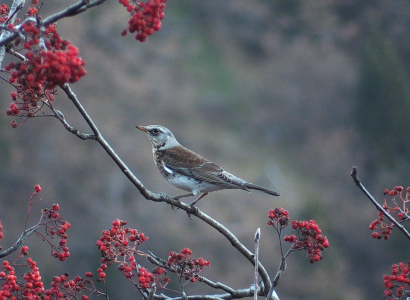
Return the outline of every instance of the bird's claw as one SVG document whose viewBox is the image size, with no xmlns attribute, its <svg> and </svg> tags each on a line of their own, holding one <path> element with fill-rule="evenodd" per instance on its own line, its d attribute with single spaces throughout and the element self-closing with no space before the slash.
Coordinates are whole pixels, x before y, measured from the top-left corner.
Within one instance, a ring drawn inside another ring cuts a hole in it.
<svg viewBox="0 0 410 300">
<path fill-rule="evenodd" d="M 187 216 L 188 214 L 189 219 L 193 219 L 191 217 L 192 213 L 193 215 L 197 215 L 199 210 L 199 209 L 192 204 L 189 205 L 191 209 L 189 210 L 191 211 L 187 211 Z"/>
<path fill-rule="evenodd" d="M 171 207 L 173 211 L 176 211 L 180 208 L 178 207 L 177 207 L 173 204 L 171 202 Z M 175 196 L 171 198 L 174 198 L 172 199 L 178 202 L 179 203 L 180 203 L 179 196 Z"/>
</svg>

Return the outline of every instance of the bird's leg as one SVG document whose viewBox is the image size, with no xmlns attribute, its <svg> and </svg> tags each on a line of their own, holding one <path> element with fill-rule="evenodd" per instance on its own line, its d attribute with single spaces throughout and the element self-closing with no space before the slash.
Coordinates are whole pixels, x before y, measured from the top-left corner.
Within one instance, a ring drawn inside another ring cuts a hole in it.
<svg viewBox="0 0 410 300">
<path fill-rule="evenodd" d="M 207 195 L 209 193 L 204 193 L 194 201 L 188 205 L 192 206 L 191 207 L 195 206 L 193 205 L 195 204 L 201 199 Z"/>
<path fill-rule="evenodd" d="M 188 211 L 187 212 L 189 218 L 191 219 L 191 214 L 197 215 L 198 211 L 198 208 L 193 205 L 196 204 L 201 198 L 205 197 L 208 193 L 203 193 L 203 194 L 196 199 L 196 200 L 189 204 L 190 206 L 193 210 L 193 212 L 192 213 Z"/>
<path fill-rule="evenodd" d="M 188 193 L 190 194 L 179 195 L 181 196 L 176 196 L 172 197 L 176 200 L 179 200 L 181 198 L 193 196 L 195 195 L 192 193 Z"/>
</svg>

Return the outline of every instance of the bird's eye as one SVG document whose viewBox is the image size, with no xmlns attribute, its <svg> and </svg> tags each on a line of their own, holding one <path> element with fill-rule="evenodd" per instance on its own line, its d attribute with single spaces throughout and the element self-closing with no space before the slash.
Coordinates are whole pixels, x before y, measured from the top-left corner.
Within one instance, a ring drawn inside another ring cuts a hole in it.
<svg viewBox="0 0 410 300">
<path fill-rule="evenodd" d="M 151 130 L 151 133 L 155 135 L 158 135 L 160 131 L 158 130 L 160 129 L 155 128 Z"/>
</svg>

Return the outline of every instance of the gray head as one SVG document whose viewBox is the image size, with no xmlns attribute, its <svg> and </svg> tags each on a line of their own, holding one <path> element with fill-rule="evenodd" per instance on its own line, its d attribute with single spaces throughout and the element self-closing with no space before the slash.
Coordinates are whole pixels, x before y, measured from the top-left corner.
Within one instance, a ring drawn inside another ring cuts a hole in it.
<svg viewBox="0 0 410 300">
<path fill-rule="evenodd" d="M 136 128 L 146 133 L 152 144 L 152 146 L 158 149 L 165 149 L 177 146 L 181 146 L 180 145 L 171 131 L 167 128 L 163 126 L 157 125 L 149 125 L 147 126 L 136 126 Z"/>
</svg>

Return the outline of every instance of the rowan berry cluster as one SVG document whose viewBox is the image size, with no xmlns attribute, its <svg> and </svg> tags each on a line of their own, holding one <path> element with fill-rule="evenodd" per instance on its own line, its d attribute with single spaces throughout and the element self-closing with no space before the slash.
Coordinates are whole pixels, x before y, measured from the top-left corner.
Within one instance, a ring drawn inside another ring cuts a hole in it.
<svg viewBox="0 0 410 300">
<path fill-rule="evenodd" d="M 37 14 L 39 9 L 38 5 L 39 1 L 40 0 L 32 0 L 31 3 L 31 4 L 27 11 L 26 16 L 33 16 Z"/>
<path fill-rule="evenodd" d="M 14 49 L 25 51 L 23 62 L 12 62 L 4 68 L 11 73 L 9 80 L 15 86 L 17 91 L 12 93 L 11 96 L 13 101 L 6 113 L 7 115 L 28 118 L 35 116 L 41 110 L 43 103 L 51 104 L 56 93 L 55 87 L 67 83 L 73 83 L 78 81 L 83 76 L 87 74 L 84 68 L 85 62 L 78 56 L 79 52 L 77 48 L 66 40 L 61 39 L 54 24 L 49 25 L 42 31 L 36 22 L 27 21 L 18 28 L 19 32 L 23 37 L 17 38 L 13 43 Z M 14 120 L 11 125 L 14 127 L 21 125 Z M 35 13 L 35 8 L 31 8 L 32 13 Z"/>
<path fill-rule="evenodd" d="M 86 73 L 83 67 L 85 63 L 82 59 L 78 57 L 79 52 L 77 48 L 69 43 L 69 41 L 61 39 L 54 24 L 48 25 L 42 33 L 38 25 L 34 22 L 26 22 L 21 25 L 20 31 L 24 36 L 26 40 L 18 39 L 13 43 L 17 47 L 21 42 L 26 51 L 25 56 L 26 60 L 18 63 L 13 62 L 6 66 L 6 71 L 12 71 L 10 79 L 10 83 L 16 83 L 23 88 L 32 88 L 36 90 L 40 86 L 50 90 L 59 85 L 70 82 L 71 83 L 78 81 Z"/>
<path fill-rule="evenodd" d="M 128 223 L 122 220 L 117 219 L 112 222 L 112 228 L 109 230 L 104 230 L 101 237 L 96 243 L 102 255 L 101 266 L 99 269 L 99 274 L 101 279 L 105 278 L 106 274 L 104 272 L 108 266 L 116 262 L 118 257 L 123 257 L 123 261 L 128 260 L 130 263 L 124 263 L 124 269 L 122 271 L 127 278 L 134 276 L 134 275 L 131 271 L 136 268 L 136 264 L 134 255 L 138 253 L 138 246 L 149 239 L 142 233 L 138 233 L 137 229 L 132 229 L 124 226 Z M 129 266 L 132 269 L 128 269 Z"/>
<path fill-rule="evenodd" d="M 307 254 L 307 257 L 311 263 L 321 260 L 323 257 L 322 252 L 324 249 L 329 247 L 329 242 L 326 237 L 321 235 L 321 230 L 314 220 L 302 221 L 292 220 L 292 228 L 297 231 L 297 235 L 285 236 L 284 240 L 293 243 L 291 250 L 306 250 Z"/>
<path fill-rule="evenodd" d="M 4 23 L 8 18 L 9 9 L 6 4 L 2 4 L 1 6 L 0 4 L 0 24 Z"/>
<path fill-rule="evenodd" d="M 393 204 L 390 208 L 387 202 L 387 199 L 384 199 L 383 207 L 387 213 L 388 213 L 395 219 L 400 223 L 406 221 L 410 219 L 409 215 L 409 211 L 406 205 L 410 200 L 410 187 L 407 186 L 406 193 L 403 197 L 404 190 L 402 186 L 394 186 L 392 190 L 385 189 L 384 194 L 386 196 L 388 195 L 393 197 L 391 200 Z M 385 220 L 385 215 L 379 211 L 378 214 L 378 218 L 371 222 L 369 229 L 373 231 L 371 237 L 379 239 L 383 238 L 387 240 L 392 232 L 392 230 L 395 225 L 391 222 L 387 223 Z"/>
<path fill-rule="evenodd" d="M 166 276 L 165 269 L 161 267 L 157 266 L 150 272 L 145 268 L 144 267 L 140 267 L 137 274 L 138 278 L 138 284 L 135 285 L 139 288 L 146 289 L 153 289 L 158 290 L 163 288 L 167 285 L 170 280 L 169 277 Z"/>
<path fill-rule="evenodd" d="M 105 270 L 114 263 L 119 263 L 118 269 L 123 273 L 123 275 L 139 289 L 153 289 L 157 290 L 165 287 L 169 281 L 169 279 L 165 273 L 165 269 L 161 267 L 156 267 L 150 272 L 145 268 L 138 265 L 135 259 L 135 255 L 141 255 L 146 256 L 146 254 L 138 250 L 139 245 L 148 240 L 148 237 L 134 229 L 126 227 L 127 222 L 122 220 L 117 219 L 112 222 L 112 228 L 109 230 L 104 230 L 101 237 L 96 243 L 102 255 L 101 264 L 97 271 L 99 275 L 98 281 L 104 280 L 106 276 Z M 120 256 L 121 260 L 118 259 Z"/>
<path fill-rule="evenodd" d="M 191 258 L 192 251 L 187 248 L 183 248 L 180 253 L 172 252 L 169 253 L 168 264 L 170 270 L 186 280 L 191 280 L 189 281 L 194 282 L 198 279 L 200 282 L 202 279 L 198 274 L 203 270 L 204 266 L 209 266 L 210 262 L 207 261 L 202 258 L 197 259 Z"/>
<path fill-rule="evenodd" d="M 25 263 L 18 265 L 21 266 L 29 267 L 29 271 L 28 271 L 18 278 L 16 275 L 16 272 L 14 266 L 17 262 L 9 263 L 6 259 L 0 267 L 0 282 L 2 282 L 0 293 L 0 299 L 40 299 L 40 297 L 44 291 L 43 283 L 41 280 L 40 272 L 38 267 L 36 267 L 36 262 L 31 259 L 32 258 L 27 258 Z M 21 250 L 19 256 L 27 255 L 28 247 L 24 246 Z"/>
<path fill-rule="evenodd" d="M 57 258 L 61 261 L 63 261 L 70 256 L 69 250 L 66 244 L 68 236 L 66 231 L 72 226 L 68 221 L 63 221 L 58 212 L 57 211 L 61 209 L 58 204 L 53 204 L 50 209 L 46 208 L 42 210 L 43 218 L 50 220 L 45 223 L 46 229 L 46 234 L 52 238 L 58 238 L 60 239 L 58 247 L 54 244 L 50 243 L 53 249 L 52 255 Z"/>
<path fill-rule="evenodd" d="M 282 208 L 275 208 L 274 210 L 270 209 L 268 213 L 269 219 L 268 225 L 270 225 L 277 229 L 279 229 L 283 228 L 287 226 L 290 220 L 289 216 L 289 212 L 285 210 Z"/>
<path fill-rule="evenodd" d="M 38 225 L 44 226 L 46 234 L 44 235 L 37 229 L 35 232 L 45 241 L 47 241 L 51 246 L 53 250 L 52 255 L 57 258 L 61 261 L 63 261 L 70 256 L 69 250 L 66 244 L 68 236 L 66 231 L 72 226 L 69 222 L 62 220 L 62 218 L 58 212 L 60 210 L 60 206 L 56 203 L 50 208 L 46 208 L 42 209 L 42 213 L 41 220 Z M 35 200 L 36 196 L 41 192 L 41 187 L 37 183 L 34 187 L 34 192 L 30 196 L 29 213 L 30 215 L 31 208 L 35 203 L 41 200 Z M 55 245 L 47 238 L 49 237 L 52 239 L 59 239 L 59 244 Z"/>
<path fill-rule="evenodd" d="M 86 278 L 82 278 L 81 276 L 75 276 L 74 279 L 70 279 L 68 274 L 64 274 L 60 276 L 54 276 L 53 280 L 51 284 L 51 288 L 45 291 L 45 295 L 41 299 L 47 300 L 58 299 L 71 299 L 71 298 L 84 300 L 88 300 L 90 296 L 82 295 L 80 299 L 78 294 L 85 291 L 99 295 L 104 294 L 97 290 L 91 279 L 92 276 L 90 272 L 86 272 Z"/>
<path fill-rule="evenodd" d="M 294 220 L 291 222 L 293 230 L 294 228 L 298 233 L 284 237 L 284 241 L 292 243 L 292 245 L 289 251 L 306 250 L 309 261 L 313 263 L 322 259 L 322 252 L 325 248 L 329 247 L 329 243 L 326 237 L 321 235 L 322 231 L 321 230 L 314 220 L 306 221 L 301 221 Z M 268 225 L 273 226 L 280 236 L 283 229 L 289 224 L 290 220 L 289 213 L 282 208 L 277 208 L 268 212 L 269 220 Z"/>
<path fill-rule="evenodd" d="M 129 19 L 127 28 L 122 33 L 123 36 L 127 34 L 127 31 L 131 33 L 136 33 L 135 38 L 141 42 L 144 42 L 148 36 L 153 34 L 155 31 L 159 31 L 161 27 L 161 20 L 165 17 L 164 12 L 165 4 L 166 0 L 150 0 L 146 2 L 138 1 L 122 0 L 118 0 L 127 10 L 131 14 L 131 18 Z"/>
<path fill-rule="evenodd" d="M 391 275 L 386 274 L 383 278 L 384 282 L 385 289 L 384 294 L 384 298 L 388 300 L 407 299 L 410 297 L 410 261 L 406 264 L 401 262 L 398 264 L 394 264 L 392 267 L 392 271 Z"/>
</svg>

